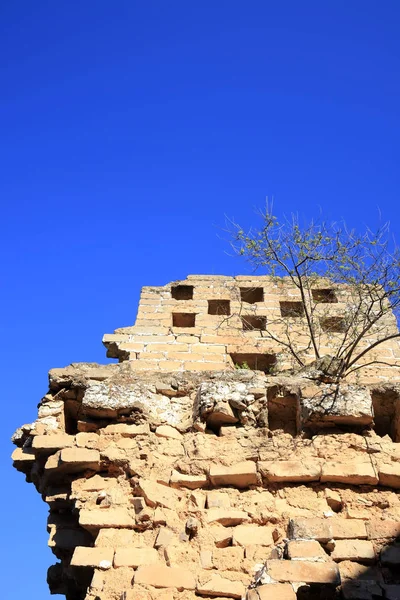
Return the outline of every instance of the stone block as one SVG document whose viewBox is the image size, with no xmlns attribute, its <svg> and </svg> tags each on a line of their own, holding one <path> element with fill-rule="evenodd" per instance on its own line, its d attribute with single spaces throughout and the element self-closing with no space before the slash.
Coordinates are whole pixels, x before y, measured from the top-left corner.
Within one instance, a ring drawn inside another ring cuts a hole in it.
<svg viewBox="0 0 400 600">
<path fill-rule="evenodd" d="M 279 582 L 297 582 L 329 584 L 336 586 L 340 583 L 340 576 L 336 564 L 329 562 L 296 561 L 280 560 L 268 560 L 266 564 L 266 572 L 271 578 Z"/>
<path fill-rule="evenodd" d="M 313 539 L 323 543 L 327 542 L 332 539 L 367 539 L 367 533 L 364 521 L 357 520 L 333 518 L 329 519 L 309 518 L 296 518 L 290 520 L 289 527 L 290 539 Z"/>
<path fill-rule="evenodd" d="M 180 440 L 182 440 L 183 436 L 182 435 L 178 430 L 173 427 L 169 425 L 161 425 L 156 428 L 155 432 L 156 436 L 160 437 L 169 438 Z"/>
<path fill-rule="evenodd" d="M 127 547 L 125 548 L 118 548 L 115 550 L 114 563 L 114 567 L 129 567 L 136 568 L 142 565 L 150 565 L 160 562 L 160 556 L 155 548 L 138 547 L 140 548 L 132 547 Z"/>
<path fill-rule="evenodd" d="M 138 486 L 143 495 L 148 505 L 152 507 L 161 506 L 175 511 L 179 506 L 179 501 L 182 496 L 179 492 L 157 482 L 149 480 L 140 479 Z"/>
<path fill-rule="evenodd" d="M 233 486 L 239 488 L 245 488 L 258 483 L 256 464 L 251 461 L 244 461 L 232 466 L 228 467 L 221 465 L 212 465 L 209 472 L 211 483 L 216 486 Z"/>
<path fill-rule="evenodd" d="M 366 523 L 368 535 L 368 539 L 372 540 L 376 539 L 395 538 L 400 536 L 400 521 L 389 519 L 382 519 L 374 518 Z"/>
<path fill-rule="evenodd" d="M 72 447 L 70 448 L 65 448 L 61 450 L 60 459 L 60 464 L 65 468 L 75 470 L 75 468 L 82 469 L 82 468 L 86 469 L 97 470 L 100 468 L 100 455 L 99 451 L 91 449 Z"/>
<path fill-rule="evenodd" d="M 231 504 L 228 493 L 212 490 L 207 492 L 207 508 L 230 508 Z"/>
<path fill-rule="evenodd" d="M 158 533 L 154 544 L 155 548 L 166 547 L 170 544 L 172 543 L 175 538 L 175 536 L 174 532 L 169 529 L 165 528 L 161 528 Z"/>
<path fill-rule="evenodd" d="M 272 533 L 272 526 L 260 526 L 252 524 L 247 525 L 239 525 L 233 529 L 233 545 L 242 546 L 256 545 L 265 546 L 270 546 L 274 544 Z"/>
<path fill-rule="evenodd" d="M 385 464 L 380 464 L 378 468 L 379 482 L 380 485 L 394 488 L 396 489 L 400 489 L 400 462 Z"/>
<path fill-rule="evenodd" d="M 79 513 L 79 524 L 86 529 L 92 530 L 110 527 L 111 528 L 133 528 L 135 525 L 135 518 L 129 513 L 127 509 L 121 508 L 93 509 L 81 509 Z"/>
<path fill-rule="evenodd" d="M 264 478 L 271 482 L 301 482 L 318 481 L 321 474 L 321 463 L 315 460 L 299 461 L 289 460 L 291 461 L 260 461 L 258 464 L 258 468 Z"/>
<path fill-rule="evenodd" d="M 315 540 L 290 540 L 287 545 L 287 550 L 288 558 L 292 560 L 327 560 L 330 558 L 328 556 L 320 544 L 320 543 Z"/>
<path fill-rule="evenodd" d="M 146 585 L 152 586 L 156 588 L 176 588 L 180 591 L 185 590 L 195 590 L 196 586 L 196 582 L 193 574 L 185 568 L 174 567 L 170 567 L 162 565 L 142 565 L 144 566 L 139 566 L 135 574 L 134 581 L 135 584 Z"/>
<path fill-rule="evenodd" d="M 376 485 L 379 480 L 372 463 L 355 463 L 326 462 L 322 465 L 321 482 L 338 482 L 353 485 L 364 485 L 362 484 Z"/>
<path fill-rule="evenodd" d="M 214 541 L 215 546 L 219 548 L 223 548 L 229 546 L 231 543 L 233 535 L 233 528 L 229 527 L 225 527 L 221 525 L 216 523 L 216 524 L 210 526 L 209 530 Z"/>
<path fill-rule="evenodd" d="M 104 435 L 113 434 L 118 434 L 124 437 L 135 437 L 139 435 L 146 435 L 150 433 L 149 424 L 138 425 L 122 423 L 108 425 L 100 430 L 100 434 Z"/>
<path fill-rule="evenodd" d="M 215 597 L 242 598 L 245 594 L 245 585 L 239 581 L 231 581 L 223 577 L 217 573 L 213 573 L 207 581 L 201 584 L 199 583 L 196 590 L 197 594 L 200 595 Z"/>
<path fill-rule="evenodd" d="M 337 562 L 348 560 L 368 564 L 375 562 L 376 558 L 374 548 L 372 542 L 368 540 L 353 540 L 348 539 L 344 540 L 336 540 L 334 549 L 331 554 L 332 559 Z"/>
<path fill-rule="evenodd" d="M 57 434 L 43 435 L 34 436 L 32 443 L 32 449 L 38 452 L 45 451 L 52 451 L 58 450 L 69 447 L 74 446 L 75 436 L 61 433 Z"/>
<path fill-rule="evenodd" d="M 261 585 L 247 592 L 246 600 L 296 600 L 296 594 L 291 584 L 287 583 L 271 583 L 269 584 Z"/>
<path fill-rule="evenodd" d="M 249 520 L 248 513 L 244 511 L 233 509 L 224 509 L 212 508 L 208 510 L 207 509 L 205 517 L 207 523 L 219 523 L 224 526 L 231 526 L 238 525 L 243 522 Z"/>
<path fill-rule="evenodd" d="M 100 548 L 80 547 L 76 547 L 71 560 L 71 566 L 76 567 L 90 567 L 95 568 L 108 569 L 112 567 L 114 552 L 113 548 Z"/>
<path fill-rule="evenodd" d="M 170 479 L 170 485 L 176 485 L 181 487 L 185 487 L 193 490 L 199 488 L 206 486 L 208 482 L 207 475 L 188 475 L 180 473 L 173 469 Z"/>
<path fill-rule="evenodd" d="M 35 455 L 32 451 L 32 450 L 24 448 L 17 448 L 13 451 L 12 455 L 12 459 L 14 462 L 16 467 L 17 463 L 21 463 L 26 465 L 31 464 L 33 464 L 35 460 Z"/>
</svg>

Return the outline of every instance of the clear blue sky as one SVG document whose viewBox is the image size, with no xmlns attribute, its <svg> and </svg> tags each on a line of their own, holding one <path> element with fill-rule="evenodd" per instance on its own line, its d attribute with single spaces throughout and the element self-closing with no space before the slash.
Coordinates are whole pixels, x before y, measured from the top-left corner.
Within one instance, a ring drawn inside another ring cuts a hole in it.
<svg viewBox="0 0 400 600">
<path fill-rule="evenodd" d="M 224 214 L 250 224 L 254 207 L 262 205 L 266 196 L 274 196 L 278 212 L 298 211 L 308 217 L 321 210 L 331 218 L 344 218 L 352 225 L 377 223 L 380 211 L 399 235 L 400 44 L 399 39 L 400 5 L 397 0 L 273 1 L 205 0 L 201 1 L 67 0 L 2 0 L 0 7 L 1 146 L 0 151 L 2 218 L 1 312 L 3 405 L 1 431 L 3 503 L 1 561 L 3 572 L 1 598 L 13 600 L 29 594 L 31 600 L 50 598 L 46 582 L 46 568 L 54 559 L 47 548 L 46 507 L 32 486 L 11 469 L 9 436 L 18 425 L 34 420 L 38 401 L 46 391 L 48 369 L 75 361 L 107 362 L 101 342 L 102 334 L 134 322 L 140 286 L 163 284 L 191 273 L 239 274 L 248 267 L 227 254 L 229 247 L 223 239 Z"/>
</svg>

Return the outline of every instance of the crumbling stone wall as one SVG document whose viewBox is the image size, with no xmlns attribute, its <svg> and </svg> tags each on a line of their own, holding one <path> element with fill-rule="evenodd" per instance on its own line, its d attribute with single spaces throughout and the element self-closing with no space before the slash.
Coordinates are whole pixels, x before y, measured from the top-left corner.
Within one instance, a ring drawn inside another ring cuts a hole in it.
<svg viewBox="0 0 400 600">
<path fill-rule="evenodd" d="M 49 372 L 50 389 L 39 404 L 37 420 L 18 429 L 14 435 L 14 465 L 32 482 L 49 506 L 49 545 L 59 562 L 49 569 L 48 580 L 51 592 L 65 594 L 68 600 L 190 600 L 196 598 L 245 598 L 249 600 L 321 598 L 371 599 L 400 597 L 400 385 L 375 372 L 362 384 L 349 381 L 339 387 L 313 380 L 306 371 L 295 376 L 232 368 L 226 360 L 205 369 L 207 350 L 202 351 L 192 371 L 184 357 L 171 372 L 162 372 L 161 363 L 172 360 L 169 348 L 181 342 L 189 347 L 181 352 L 193 353 L 193 346 L 223 345 L 221 356 L 229 357 L 230 343 L 217 344 L 206 338 L 211 333 L 169 333 L 149 330 L 138 318 L 132 341 L 105 340 L 114 353 L 137 352 L 123 344 L 156 344 L 154 337 L 170 336 L 163 358 L 156 358 L 152 368 L 137 369 L 144 356 L 110 365 L 76 364 Z M 220 282 L 237 285 L 232 278 L 216 280 L 215 289 L 220 289 Z M 214 283 L 207 279 L 208 296 Z"/>
<path fill-rule="evenodd" d="M 278 337 L 285 340 L 285 329 L 289 327 L 292 338 L 305 347 L 309 344 L 309 337 L 299 316 L 303 315 L 303 306 L 299 291 L 287 278 L 278 279 L 270 276 L 223 276 L 189 275 L 186 280 L 177 281 L 161 287 L 143 287 L 135 325 L 118 329 L 112 334 L 106 334 L 103 339 L 109 357 L 132 361 L 132 370 L 189 371 L 224 370 L 243 365 L 266 372 L 280 371 L 294 367 L 293 357 L 286 350 L 264 332 L 266 325 Z M 313 288 L 311 302 L 316 313 L 319 330 L 317 334 L 321 344 L 321 356 L 329 354 L 339 337 L 333 330 L 340 327 L 348 306 L 355 301 L 348 286 L 334 286 L 322 278 Z M 365 356 L 362 362 L 381 361 L 378 370 L 374 364 L 365 368 L 352 377 L 354 381 L 369 382 L 390 379 L 400 381 L 400 346 L 395 338 L 380 344 L 373 353 Z M 397 332 L 397 323 L 390 310 L 382 321 L 368 332 L 369 344 L 376 339 L 376 334 L 382 325 L 390 332 Z M 324 330 L 329 325 L 329 334 Z"/>
</svg>

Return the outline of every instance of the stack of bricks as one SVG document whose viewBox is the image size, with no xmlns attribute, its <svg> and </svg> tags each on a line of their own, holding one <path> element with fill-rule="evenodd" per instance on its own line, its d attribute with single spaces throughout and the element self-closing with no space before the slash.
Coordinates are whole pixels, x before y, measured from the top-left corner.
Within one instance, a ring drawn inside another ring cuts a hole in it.
<svg viewBox="0 0 400 600">
<path fill-rule="evenodd" d="M 49 506 L 49 545 L 59 562 L 48 570 L 50 592 L 65 595 L 67 600 L 191 600 L 202 598 L 261 600 L 330 599 L 363 600 L 400 599 L 400 386 L 377 373 L 368 375 L 372 382 L 343 384 L 332 405 L 331 384 L 314 382 L 307 377 L 234 368 L 229 364 L 233 348 L 245 354 L 264 338 L 254 331 L 231 332 L 227 314 L 207 315 L 208 301 L 227 300 L 227 290 L 232 290 L 230 312 L 235 313 L 233 294 L 236 286 L 256 288 L 256 280 L 191 278 L 178 286 L 193 282 L 193 300 L 171 299 L 171 286 L 156 288 L 155 297 L 164 298 L 165 326 L 142 315 L 143 301 L 153 299 L 145 287 L 136 325 L 105 339 L 108 349 L 122 361 L 111 365 L 79 364 L 50 371 L 50 389 L 40 403 L 36 422 L 22 426 L 14 435 L 14 465 L 32 482 Z M 175 331 L 170 321 L 180 305 L 188 302 L 197 316 L 193 333 Z M 267 282 L 263 283 L 263 303 L 271 302 L 270 308 L 257 307 L 257 315 L 267 315 L 279 293 L 266 295 Z M 179 360 L 173 359 L 171 347 L 186 343 Z M 165 337 L 166 351 L 154 348 L 157 338 Z M 220 354 L 201 349 L 214 344 L 224 349 Z M 149 303 L 153 312 L 162 305 Z M 163 363 L 175 363 L 164 372 Z M 200 355 L 191 362 L 186 355 Z"/>
</svg>

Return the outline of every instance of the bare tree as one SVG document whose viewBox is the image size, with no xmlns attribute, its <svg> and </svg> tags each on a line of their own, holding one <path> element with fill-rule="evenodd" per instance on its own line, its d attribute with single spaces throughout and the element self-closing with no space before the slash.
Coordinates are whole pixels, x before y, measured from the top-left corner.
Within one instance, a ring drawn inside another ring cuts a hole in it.
<svg viewBox="0 0 400 600">
<path fill-rule="evenodd" d="M 230 222 L 231 243 L 236 253 L 246 258 L 256 270 L 265 272 L 282 283 L 282 277 L 295 292 L 296 301 L 281 302 L 281 315 L 268 319 L 263 335 L 278 343 L 289 353 L 300 369 L 310 363 L 310 356 L 319 369 L 339 381 L 347 375 L 369 364 L 384 362 L 379 356 L 379 345 L 400 337 L 397 325 L 400 315 L 400 251 L 391 240 L 388 223 L 374 232 L 369 229 L 360 234 L 340 223 L 313 222 L 301 227 L 297 216 L 279 222 L 269 206 L 264 212 L 260 213 L 262 227 L 246 231 L 234 222 Z"/>
</svg>

